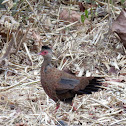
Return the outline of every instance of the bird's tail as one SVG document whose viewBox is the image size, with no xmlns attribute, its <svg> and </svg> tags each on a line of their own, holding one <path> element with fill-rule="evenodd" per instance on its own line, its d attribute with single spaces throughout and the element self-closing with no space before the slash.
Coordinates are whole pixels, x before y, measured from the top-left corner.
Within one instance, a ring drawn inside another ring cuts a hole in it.
<svg viewBox="0 0 126 126">
<path fill-rule="evenodd" d="M 100 89 L 104 90 L 102 89 L 104 89 L 102 86 L 103 81 L 104 83 L 104 78 L 102 77 L 95 77 L 89 81 L 89 86 L 88 84 L 84 90 L 81 90 L 77 91 L 77 94 L 92 94 L 92 92 L 96 92 Z"/>
</svg>

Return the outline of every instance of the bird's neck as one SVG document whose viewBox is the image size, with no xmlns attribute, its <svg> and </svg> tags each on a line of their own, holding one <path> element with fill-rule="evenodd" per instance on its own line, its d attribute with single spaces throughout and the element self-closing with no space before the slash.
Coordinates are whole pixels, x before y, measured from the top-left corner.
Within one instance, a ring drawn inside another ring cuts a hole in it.
<svg viewBox="0 0 126 126">
<path fill-rule="evenodd" d="M 44 62 L 43 62 L 42 66 L 45 70 L 47 67 L 47 66 L 51 66 L 51 59 L 53 58 L 49 57 L 48 58 L 44 58 Z"/>
</svg>

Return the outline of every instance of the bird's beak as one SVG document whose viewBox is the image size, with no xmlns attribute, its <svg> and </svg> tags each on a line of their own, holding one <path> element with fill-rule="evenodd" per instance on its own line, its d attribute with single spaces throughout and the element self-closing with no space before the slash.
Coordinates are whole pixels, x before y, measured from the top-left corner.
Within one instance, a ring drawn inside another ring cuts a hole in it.
<svg viewBox="0 0 126 126">
<path fill-rule="evenodd" d="M 38 52 L 38 55 L 42 55 L 41 51 L 39 54 Z"/>
</svg>

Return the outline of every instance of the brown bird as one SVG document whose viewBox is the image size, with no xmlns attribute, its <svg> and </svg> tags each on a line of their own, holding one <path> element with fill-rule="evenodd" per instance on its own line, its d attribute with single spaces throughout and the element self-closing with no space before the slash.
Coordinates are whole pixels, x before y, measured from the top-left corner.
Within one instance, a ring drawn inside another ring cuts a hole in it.
<svg viewBox="0 0 126 126">
<path fill-rule="evenodd" d="M 72 105 L 72 100 L 75 96 L 75 94 L 79 95 L 84 94 L 91 94 L 93 92 L 98 91 L 99 87 L 101 84 L 98 80 L 97 82 L 97 78 L 93 77 L 75 77 L 77 76 L 64 72 L 66 71 L 59 70 L 51 65 L 52 54 L 52 50 L 47 46 L 42 46 L 42 49 L 40 55 L 42 55 L 44 58 L 44 62 L 42 63 L 41 70 L 41 83 L 43 88 L 48 96 L 52 99 L 57 103 L 57 109 L 59 106 L 59 101 L 62 101 L 68 103 Z"/>
</svg>

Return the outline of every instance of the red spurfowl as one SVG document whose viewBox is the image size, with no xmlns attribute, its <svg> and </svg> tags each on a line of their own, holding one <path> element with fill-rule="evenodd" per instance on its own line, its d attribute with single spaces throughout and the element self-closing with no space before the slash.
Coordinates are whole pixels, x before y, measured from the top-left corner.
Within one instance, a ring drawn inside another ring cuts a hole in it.
<svg viewBox="0 0 126 126">
<path fill-rule="evenodd" d="M 51 65 L 52 54 L 52 50 L 47 46 L 42 46 L 42 49 L 40 55 L 42 55 L 44 58 L 44 62 L 42 63 L 41 70 L 41 83 L 43 88 L 48 96 L 56 102 L 61 101 L 72 104 L 72 99 L 74 98 L 75 94 L 81 95 L 82 94 L 90 94 L 95 91 L 98 91 L 99 87 L 101 84 L 96 78 L 92 77 L 77 77 L 74 75 L 67 73 L 64 71 L 59 70 Z"/>
</svg>

